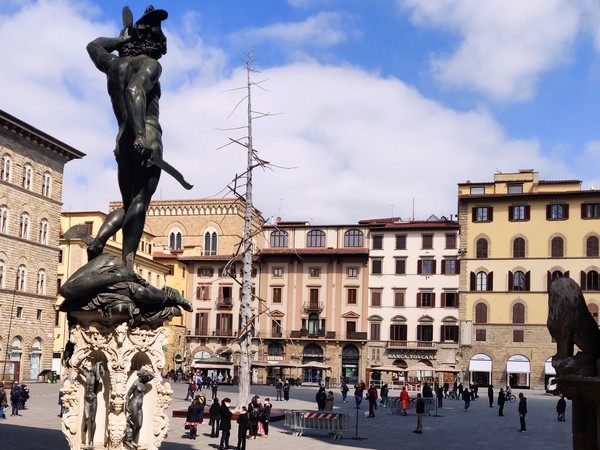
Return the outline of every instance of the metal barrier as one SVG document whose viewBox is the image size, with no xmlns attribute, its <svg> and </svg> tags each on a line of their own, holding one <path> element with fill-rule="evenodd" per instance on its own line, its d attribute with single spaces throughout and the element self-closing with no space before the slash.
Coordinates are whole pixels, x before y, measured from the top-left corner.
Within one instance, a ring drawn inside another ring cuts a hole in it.
<svg viewBox="0 0 600 450">
<path fill-rule="evenodd" d="M 284 426 L 290 427 L 293 435 L 298 436 L 302 436 L 305 429 L 327 430 L 329 436 L 338 439 L 342 439 L 342 431 L 347 431 L 349 418 L 348 414 L 344 414 L 320 411 L 308 411 L 288 410 L 285 415 L 285 421 Z"/>
</svg>

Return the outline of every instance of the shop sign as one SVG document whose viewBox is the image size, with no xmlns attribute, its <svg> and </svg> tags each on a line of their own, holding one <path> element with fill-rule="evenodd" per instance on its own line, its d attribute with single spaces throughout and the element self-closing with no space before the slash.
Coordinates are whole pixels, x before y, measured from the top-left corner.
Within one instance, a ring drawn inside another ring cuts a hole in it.
<svg viewBox="0 0 600 450">
<path fill-rule="evenodd" d="M 387 357 L 397 359 L 409 359 L 430 360 L 436 360 L 437 356 L 434 354 L 409 353 L 388 353 Z"/>
</svg>

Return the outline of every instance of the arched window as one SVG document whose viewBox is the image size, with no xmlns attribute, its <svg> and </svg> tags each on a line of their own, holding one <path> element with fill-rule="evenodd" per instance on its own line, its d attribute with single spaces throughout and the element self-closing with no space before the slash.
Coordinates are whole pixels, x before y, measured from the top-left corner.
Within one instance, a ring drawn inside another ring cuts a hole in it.
<svg viewBox="0 0 600 450">
<path fill-rule="evenodd" d="M 475 323 L 480 324 L 486 324 L 488 321 L 487 317 L 488 315 L 488 309 L 486 304 L 484 303 L 478 303 L 475 308 Z"/>
<path fill-rule="evenodd" d="M 29 229 L 29 215 L 26 213 L 22 213 L 20 223 L 20 237 L 23 239 L 28 239 Z"/>
<path fill-rule="evenodd" d="M 281 343 L 277 341 L 275 342 L 271 342 L 268 347 L 268 355 L 271 356 L 280 357 L 284 356 L 284 349 Z"/>
<path fill-rule="evenodd" d="M 513 257 L 516 258 L 524 258 L 525 256 L 525 241 L 523 238 L 519 237 L 514 239 L 513 244 Z"/>
<path fill-rule="evenodd" d="M 516 271 L 513 275 L 513 281 L 512 290 L 519 290 L 521 291 L 526 290 L 526 276 L 524 272 L 520 271 Z"/>
<path fill-rule="evenodd" d="M 476 245 L 476 258 L 488 258 L 488 243 L 487 239 L 483 238 L 481 238 L 477 240 Z"/>
<path fill-rule="evenodd" d="M 169 246 L 170 250 L 182 250 L 183 247 L 182 242 L 182 233 L 180 229 L 176 228 L 175 228 L 170 231 L 169 236 Z"/>
<path fill-rule="evenodd" d="M 310 230 L 307 235 L 307 247 L 325 247 L 325 233 L 321 230 Z"/>
<path fill-rule="evenodd" d="M 45 172 L 43 176 L 42 193 L 42 195 L 46 197 L 50 197 L 51 195 L 51 183 L 52 179 L 50 173 L 46 172 Z"/>
<path fill-rule="evenodd" d="M 590 270 L 586 275 L 586 290 L 595 290 L 595 291 L 599 290 L 599 273 L 594 270 Z"/>
<path fill-rule="evenodd" d="M 363 234 L 360 230 L 356 229 L 352 229 L 345 232 L 344 237 L 344 247 L 363 247 Z"/>
<path fill-rule="evenodd" d="M 270 238 L 270 243 L 271 247 L 282 248 L 288 248 L 288 232 L 281 230 L 276 230 L 271 233 Z"/>
<path fill-rule="evenodd" d="M 49 223 L 47 219 L 42 219 L 40 223 L 40 230 L 39 243 L 47 245 L 48 243 L 49 227 Z"/>
<path fill-rule="evenodd" d="M 6 205 L 2 205 L 1 207 L 0 205 L 0 233 L 5 234 L 9 233 L 8 232 L 8 209 Z"/>
<path fill-rule="evenodd" d="M 20 265 L 18 268 L 17 272 L 16 289 L 19 291 L 25 291 L 26 287 L 26 268 L 24 265 Z"/>
<path fill-rule="evenodd" d="M 26 190 L 31 190 L 33 177 L 33 169 L 31 165 L 32 164 L 26 163 L 23 169 L 23 185 L 22 183 L 23 188 L 28 189 Z"/>
<path fill-rule="evenodd" d="M 37 286 L 36 290 L 37 294 L 42 295 L 46 294 L 45 293 L 45 285 L 46 277 L 45 270 L 41 269 L 38 271 L 37 282 Z"/>
<path fill-rule="evenodd" d="M 10 156 L 8 155 L 3 155 L 2 165 L 1 170 L 1 177 L 2 181 L 10 182 L 11 180 L 11 175 L 12 161 Z"/>
<path fill-rule="evenodd" d="M 488 285 L 488 274 L 482 271 L 477 273 L 476 278 L 476 283 L 475 290 L 478 291 L 487 291 Z"/>
<path fill-rule="evenodd" d="M 559 237 L 554 237 L 551 242 L 551 256 L 554 257 L 563 257 L 564 255 L 564 242 L 563 238 Z"/>
<path fill-rule="evenodd" d="M 525 306 L 521 303 L 515 303 L 512 308 L 512 323 L 515 324 L 524 324 L 525 322 Z"/>
<path fill-rule="evenodd" d="M 216 255 L 218 246 L 218 237 L 217 232 L 212 230 L 208 230 L 205 234 L 204 239 L 204 255 Z"/>
<path fill-rule="evenodd" d="M 599 241 L 598 237 L 594 236 L 589 236 L 586 241 L 586 256 L 589 257 L 598 257 L 599 255 Z"/>
<path fill-rule="evenodd" d="M 5 270 L 5 265 L 4 261 L 0 261 L 0 289 L 3 288 L 4 288 Z"/>
</svg>

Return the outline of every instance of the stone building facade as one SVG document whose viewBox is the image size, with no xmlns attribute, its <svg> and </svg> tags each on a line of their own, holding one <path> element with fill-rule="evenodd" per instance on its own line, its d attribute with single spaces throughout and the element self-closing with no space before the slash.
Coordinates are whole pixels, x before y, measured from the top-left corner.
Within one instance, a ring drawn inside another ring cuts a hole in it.
<svg viewBox="0 0 600 450">
<path fill-rule="evenodd" d="M 461 343 L 462 365 L 470 381 L 483 385 L 491 383 L 497 386 L 508 385 L 521 388 L 543 388 L 554 371 L 549 361 L 557 349 L 546 327 L 548 308 L 548 286 L 555 277 L 569 276 L 580 283 L 590 310 L 597 320 L 600 298 L 598 255 L 599 249 L 600 191 L 582 189 L 579 180 L 540 181 L 538 173 L 530 169 L 515 173 L 495 173 L 493 181 L 459 183 L 458 188 L 458 209 L 460 229 L 460 250 L 461 258 L 460 281 L 461 290 L 459 306 L 462 329 Z"/>
<path fill-rule="evenodd" d="M 41 372 L 51 369 L 54 340 L 55 306 L 57 287 L 57 268 L 59 253 L 60 210 L 62 204 L 63 172 L 66 162 L 83 157 L 83 153 L 5 112 L 0 110 L 0 365 L 0 378 L 36 379 Z"/>
</svg>

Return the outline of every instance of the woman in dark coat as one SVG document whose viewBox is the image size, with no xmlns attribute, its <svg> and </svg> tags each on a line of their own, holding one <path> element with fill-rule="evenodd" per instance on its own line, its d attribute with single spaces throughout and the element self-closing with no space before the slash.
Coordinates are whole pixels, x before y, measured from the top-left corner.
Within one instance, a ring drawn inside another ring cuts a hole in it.
<svg viewBox="0 0 600 450">
<path fill-rule="evenodd" d="M 258 431 L 258 423 L 261 418 L 262 414 L 262 407 L 259 401 L 259 396 L 255 395 L 252 399 L 248 406 L 247 411 L 249 422 L 249 431 L 250 439 L 256 439 Z"/>
<path fill-rule="evenodd" d="M 196 439 L 197 432 L 197 428 L 198 424 L 202 422 L 203 407 L 201 406 L 198 398 L 195 398 L 192 402 L 188 408 L 186 420 L 186 424 L 189 428 L 189 435 L 190 439 Z"/>
<path fill-rule="evenodd" d="M 222 450 L 226 450 L 229 446 L 229 440 L 231 429 L 231 421 L 232 413 L 229 408 L 229 405 L 231 401 L 229 398 L 224 398 L 221 404 L 221 418 L 220 427 L 219 427 L 222 432 L 219 449 Z"/>
<path fill-rule="evenodd" d="M 321 386 L 318 391 L 315 397 L 319 412 L 320 411 L 324 411 L 325 409 L 325 405 L 327 397 L 327 395 L 323 386 Z"/>
<path fill-rule="evenodd" d="M 209 410 L 211 427 L 211 437 L 215 437 L 218 438 L 219 434 L 219 429 L 221 417 L 221 407 L 218 398 L 215 398 Z"/>
</svg>

